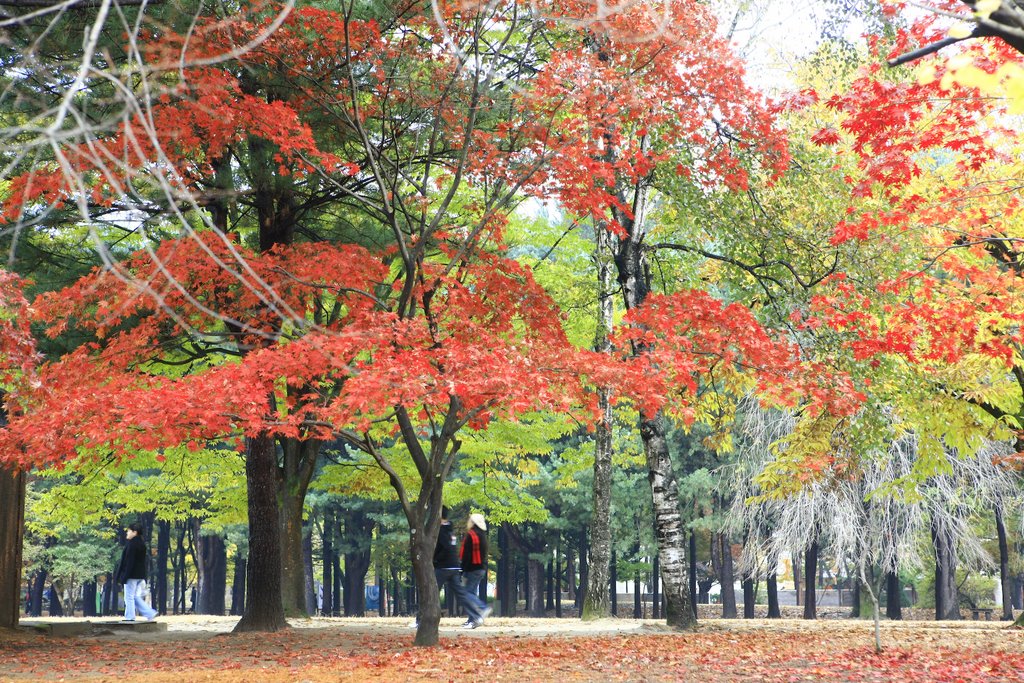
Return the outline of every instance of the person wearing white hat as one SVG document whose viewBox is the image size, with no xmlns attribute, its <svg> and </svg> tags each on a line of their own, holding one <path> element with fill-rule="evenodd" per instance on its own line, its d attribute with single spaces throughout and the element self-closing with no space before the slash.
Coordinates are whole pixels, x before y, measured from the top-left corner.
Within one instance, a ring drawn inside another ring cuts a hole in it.
<svg viewBox="0 0 1024 683">
<path fill-rule="evenodd" d="M 492 609 L 477 597 L 478 586 L 485 577 L 487 568 L 487 546 L 486 523 L 483 514 L 473 513 L 468 517 L 467 528 L 460 550 L 460 557 L 462 572 L 464 606 L 468 614 L 468 618 L 463 628 L 474 629 L 482 625 Z"/>
</svg>

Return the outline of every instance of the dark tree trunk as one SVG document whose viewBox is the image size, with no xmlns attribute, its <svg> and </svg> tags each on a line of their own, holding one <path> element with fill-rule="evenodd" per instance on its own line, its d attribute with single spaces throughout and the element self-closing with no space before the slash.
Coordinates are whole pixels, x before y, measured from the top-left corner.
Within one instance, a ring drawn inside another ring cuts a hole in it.
<svg viewBox="0 0 1024 683">
<path fill-rule="evenodd" d="M 958 591 L 955 578 L 956 561 L 952 534 L 945 525 L 932 521 L 932 536 L 934 545 L 936 562 L 935 577 L 935 594 L 936 620 L 960 620 Z"/>
<path fill-rule="evenodd" d="M 344 594 L 344 616 L 365 616 L 365 580 L 370 564 L 371 556 L 369 546 L 365 549 L 357 552 L 345 553 Z"/>
<path fill-rule="evenodd" d="M 117 591 L 114 583 L 113 574 L 109 572 L 105 575 L 105 580 L 103 584 L 102 607 L 102 616 L 108 616 L 114 614 L 116 610 L 116 599 Z"/>
<path fill-rule="evenodd" d="M 245 603 L 245 595 L 247 568 L 247 560 L 244 556 L 238 555 L 235 559 L 235 567 L 233 576 L 232 593 L 231 615 L 240 616 L 244 613 Z"/>
<path fill-rule="evenodd" d="M 546 571 L 546 601 L 545 610 L 554 610 L 554 558 L 552 557 L 548 559 Z"/>
<path fill-rule="evenodd" d="M 514 610 L 510 603 L 512 594 L 510 584 L 513 579 L 510 571 L 511 555 L 507 529 L 503 525 L 499 528 L 498 535 L 499 556 L 497 567 L 497 593 L 500 606 L 500 616 L 505 617 L 514 615 Z"/>
<path fill-rule="evenodd" d="M 322 544 L 323 565 L 322 582 L 322 602 L 321 609 L 323 615 L 336 616 L 333 610 L 333 590 L 334 586 L 333 575 L 335 524 L 334 509 L 330 506 L 326 506 L 324 514 Z"/>
<path fill-rule="evenodd" d="M 277 461 L 274 439 L 265 433 L 254 437 L 246 437 L 246 468 L 249 520 L 249 555 L 245 612 L 235 628 L 235 632 L 256 631 L 276 631 L 288 627 L 281 599 L 281 550 L 279 516 L 277 508 Z"/>
<path fill-rule="evenodd" d="M 555 617 L 560 618 L 563 616 L 562 611 L 562 572 L 563 568 L 562 561 L 562 556 L 560 552 L 558 554 L 558 560 L 555 567 L 555 584 L 554 588 L 555 600 Z M 481 598 L 485 603 L 485 598 Z M 559 546 L 560 548 L 560 539 Z"/>
<path fill-rule="evenodd" d="M 586 596 L 590 573 L 589 568 L 589 537 L 586 530 L 582 530 L 580 537 L 580 546 L 579 589 L 577 593 L 577 607 L 580 608 L 586 601 Z"/>
<path fill-rule="evenodd" d="M 402 615 L 404 612 L 402 584 L 400 582 L 397 570 L 393 567 L 390 568 L 392 601 L 391 616 L 395 616 Z"/>
<path fill-rule="evenodd" d="M 185 610 L 187 586 L 185 539 L 187 531 L 187 525 L 182 524 L 177 535 L 176 560 L 174 565 L 175 571 L 174 596 L 174 614 L 183 614 L 187 611 Z"/>
<path fill-rule="evenodd" d="M 729 619 L 735 619 L 737 615 L 734 580 L 735 582 L 730 540 L 727 534 L 716 534 L 714 539 L 718 547 L 719 570 L 718 574 L 721 588 L 722 612 L 722 618 Z"/>
<path fill-rule="evenodd" d="M 745 619 L 753 619 L 755 615 L 754 605 L 755 601 L 754 580 L 748 577 L 743 580 L 742 585 L 744 610 L 743 608 L 743 615 Z"/>
<path fill-rule="evenodd" d="M 689 571 L 689 590 L 692 609 L 695 619 L 697 614 L 698 591 L 697 584 L 698 580 L 697 573 L 697 541 L 695 532 L 692 529 L 689 534 L 688 547 Z"/>
<path fill-rule="evenodd" d="M 816 619 L 816 588 L 817 564 L 819 548 L 817 541 L 814 541 L 805 552 L 804 565 L 805 588 L 804 595 L 804 609 L 803 618 L 810 620 Z"/>
<path fill-rule="evenodd" d="M 22 557 L 26 487 L 26 477 L 24 471 L 12 467 L 0 466 L 0 628 L 15 628 L 19 622 L 22 600 L 21 587 Z M 0 426 L 7 424 L 4 416 L 0 415 Z"/>
<path fill-rule="evenodd" d="M 311 615 L 315 614 L 317 609 L 313 570 L 312 520 L 307 520 L 303 522 L 303 555 L 304 579 L 305 613 Z"/>
<path fill-rule="evenodd" d="M 286 616 L 308 616 L 306 601 L 306 572 L 303 551 L 304 528 L 303 523 L 303 513 L 306 494 L 314 471 L 322 442 L 314 440 L 301 441 L 293 438 L 281 438 L 280 442 L 283 456 L 277 491 L 281 533 L 282 584 L 282 601 Z"/>
<path fill-rule="evenodd" d="M 418 624 L 414 644 L 424 646 L 437 645 L 439 636 L 438 631 L 441 614 L 439 591 L 433 569 L 432 561 L 439 525 L 438 523 L 432 534 L 426 532 L 424 520 L 419 523 L 420 529 L 413 527 L 410 542 L 413 559 L 412 565 L 418 596 Z M 439 519 L 439 510 L 433 514 Z"/>
<path fill-rule="evenodd" d="M 45 584 L 48 572 L 44 569 L 35 571 L 30 579 L 30 600 L 31 606 L 28 612 L 28 616 L 37 617 L 42 616 Z M 112 584 L 111 583 L 108 576 L 108 584 Z"/>
<path fill-rule="evenodd" d="M 544 604 L 544 591 L 545 585 L 544 581 L 545 569 L 543 561 L 527 557 L 526 565 L 528 578 L 529 589 L 527 592 L 527 601 L 528 599 L 527 612 L 530 617 L 541 617 L 545 616 Z"/>
<path fill-rule="evenodd" d="M 157 524 L 157 547 L 155 595 L 155 605 L 153 605 L 160 615 L 167 615 L 168 588 L 168 563 L 170 552 L 170 537 L 171 531 L 170 522 L 161 519 Z"/>
<path fill-rule="evenodd" d="M 565 562 L 565 590 L 567 598 L 575 603 L 577 594 L 576 585 L 576 563 L 573 549 L 570 544 L 566 551 Z"/>
<path fill-rule="evenodd" d="M 707 579 L 698 581 L 698 599 L 700 604 L 710 604 L 710 590 L 714 582 L 712 579 Z"/>
<path fill-rule="evenodd" d="M 851 611 L 851 618 L 861 618 L 861 583 L 859 577 L 853 581 L 853 603 Z"/>
<path fill-rule="evenodd" d="M 888 572 L 886 576 L 886 617 L 890 620 L 902 620 L 901 595 L 900 583 L 898 574 L 894 572 Z"/>
<path fill-rule="evenodd" d="M 659 559 L 656 551 L 652 560 L 651 580 L 652 600 L 652 618 L 656 619 L 660 619 L 661 610 L 660 609 L 660 591 L 659 587 L 660 573 Z M 693 604 L 694 611 L 696 611 L 696 605 Z"/>
<path fill-rule="evenodd" d="M 346 545 L 350 550 L 345 553 L 344 596 L 344 616 L 363 616 L 365 612 L 365 580 L 371 561 L 371 548 L 372 532 L 376 522 L 363 510 L 351 510 L 345 518 L 345 537 Z"/>
<path fill-rule="evenodd" d="M 635 619 L 639 619 L 643 618 L 642 599 L 643 587 L 639 577 L 634 580 L 634 610 L 633 615 Z"/>
<path fill-rule="evenodd" d="M 64 616 L 64 610 L 60 598 L 59 591 L 51 581 L 50 588 L 48 592 L 49 607 L 48 611 L 50 617 L 59 617 Z"/>
<path fill-rule="evenodd" d="M 82 605 L 83 617 L 93 617 L 97 616 L 97 583 L 93 580 L 83 582 L 82 589 Z"/>
<path fill-rule="evenodd" d="M 769 572 L 766 581 L 766 586 L 768 606 L 767 618 L 772 619 L 777 619 L 781 618 L 781 614 L 778 597 L 777 576 L 773 567 Z"/>
<path fill-rule="evenodd" d="M 804 604 L 803 593 L 801 589 L 802 582 L 801 577 L 801 571 L 800 567 L 801 561 L 801 554 L 798 552 L 793 554 L 792 561 L 792 568 L 794 579 L 794 587 L 797 607 Z"/>
<path fill-rule="evenodd" d="M 612 617 L 618 617 L 617 592 L 617 585 L 618 581 L 617 572 L 617 561 L 615 552 L 612 550 L 609 581 L 606 587 L 606 592 L 609 596 Z"/>
<path fill-rule="evenodd" d="M 1002 502 L 998 501 L 995 507 L 995 514 L 999 551 L 1000 581 L 1002 591 L 1002 620 L 1013 621 L 1012 593 L 1013 589 L 1009 566 L 1009 552 L 1006 529 L 1004 523 Z"/>
<path fill-rule="evenodd" d="M 332 558 L 333 574 L 333 583 L 332 600 L 330 606 L 330 611 L 333 616 L 340 616 L 342 613 L 342 605 L 343 585 L 344 575 L 341 568 L 341 555 L 335 552 Z"/>
<path fill-rule="evenodd" d="M 193 524 L 198 572 L 197 579 L 197 588 L 198 592 L 196 610 L 197 614 L 223 615 L 225 611 L 227 565 L 226 549 L 222 538 L 218 535 L 201 535 L 200 520 L 194 520 Z"/>
</svg>

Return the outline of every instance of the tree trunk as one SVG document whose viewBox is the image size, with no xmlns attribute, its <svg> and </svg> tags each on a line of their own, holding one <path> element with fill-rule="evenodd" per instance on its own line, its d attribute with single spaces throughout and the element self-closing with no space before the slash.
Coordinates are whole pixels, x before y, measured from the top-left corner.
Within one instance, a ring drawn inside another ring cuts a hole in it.
<svg viewBox="0 0 1024 683">
<path fill-rule="evenodd" d="M 659 585 L 660 575 L 660 567 L 657 552 L 655 552 L 652 560 L 651 579 L 652 603 L 652 618 L 657 619 L 661 618 L 660 602 L 661 602 Z M 696 609 L 695 600 L 693 606 L 694 612 Z"/>
<path fill-rule="evenodd" d="M 93 617 L 97 616 L 97 583 L 93 580 L 83 582 L 82 589 L 82 617 Z"/>
<path fill-rule="evenodd" d="M 15 628 L 19 622 L 22 600 L 21 587 L 22 557 L 26 487 L 26 477 L 24 471 L 5 466 L 0 466 L 0 628 Z"/>
<path fill-rule="evenodd" d="M 861 611 L 861 582 L 859 578 L 856 578 L 853 583 L 853 596 L 852 601 L 853 603 L 851 611 L 851 618 L 860 618 L 862 614 Z"/>
<path fill-rule="evenodd" d="M 819 547 L 818 542 L 814 541 L 808 548 L 805 553 L 804 564 L 805 591 L 804 592 L 804 609 L 803 618 L 810 620 L 816 619 L 816 586 L 817 566 Z"/>
<path fill-rule="evenodd" d="M 554 607 L 555 611 L 555 617 L 560 618 L 563 616 L 562 611 L 562 574 L 563 568 L 561 552 L 557 552 L 558 559 L 555 568 L 555 584 L 554 589 L 555 603 Z M 560 537 L 556 548 L 560 549 Z M 480 599 L 486 603 L 485 597 Z"/>
<path fill-rule="evenodd" d="M 801 582 L 800 556 L 800 552 L 795 552 L 792 557 L 792 568 L 794 580 L 794 588 L 797 607 L 804 603 L 801 587 L 802 581 Z"/>
<path fill-rule="evenodd" d="M 184 614 L 186 601 L 185 594 L 187 590 L 186 571 L 186 553 L 184 545 L 184 541 L 187 531 L 187 525 L 181 524 L 179 533 L 177 534 L 176 541 L 177 540 L 174 567 L 175 572 L 174 593 L 174 614 Z"/>
<path fill-rule="evenodd" d="M 305 520 L 303 523 L 303 535 L 302 552 L 303 556 L 305 611 L 307 615 L 314 615 L 317 609 L 313 570 L 312 520 Z"/>
<path fill-rule="evenodd" d="M 576 566 L 575 555 L 572 547 L 570 544 L 566 551 L 565 568 L 565 587 L 566 597 L 575 603 L 577 594 L 576 585 L 577 578 L 576 573 Z"/>
<path fill-rule="evenodd" d="M 160 615 L 167 615 L 168 587 L 168 573 L 167 569 L 170 551 L 170 521 L 160 520 L 156 523 L 158 528 L 157 539 L 156 579 L 154 600 L 156 604 L 152 605 Z"/>
<path fill-rule="evenodd" d="M 715 539 L 719 548 L 719 579 L 721 587 L 722 613 L 722 619 L 736 619 L 737 613 L 734 582 L 735 582 L 730 540 L 727 534 L 716 534 Z"/>
<path fill-rule="evenodd" d="M 302 441 L 292 438 L 281 438 L 280 442 L 283 454 L 279 485 L 277 493 L 280 516 L 282 573 L 282 601 L 286 616 L 294 617 L 307 616 L 305 583 L 306 575 L 303 551 L 303 511 L 308 486 L 314 472 L 321 445 L 321 441 L 311 440 Z"/>
<path fill-rule="evenodd" d="M 617 585 L 618 581 L 617 572 L 617 560 L 615 551 L 613 550 L 611 555 L 610 574 L 609 582 L 606 588 L 609 595 L 612 616 L 618 617 L 617 592 Z"/>
<path fill-rule="evenodd" d="M 699 604 L 710 604 L 710 589 L 713 584 L 713 579 L 705 579 L 698 582 L 698 598 Z"/>
<path fill-rule="evenodd" d="M 245 612 L 235 627 L 234 632 L 257 631 L 276 631 L 288 627 L 281 599 L 281 550 L 279 516 L 277 508 L 277 460 L 273 438 L 264 433 L 246 439 L 246 472 L 248 496 L 249 534 L 249 554 Z"/>
<path fill-rule="evenodd" d="M 554 566 L 554 557 L 552 556 L 547 560 L 546 577 L 546 601 L 545 610 L 554 610 L 554 575 L 555 571 Z"/>
<path fill-rule="evenodd" d="M 332 556 L 333 582 L 332 598 L 329 610 L 333 616 L 340 616 L 342 613 L 342 598 L 343 592 L 342 588 L 344 575 L 341 568 L 341 556 L 336 550 Z"/>
<path fill-rule="evenodd" d="M 227 566 L 227 557 L 225 545 L 222 537 L 218 535 L 198 535 L 196 541 L 196 545 L 199 552 L 199 559 L 204 568 L 203 575 L 204 579 L 200 587 L 197 603 L 197 612 L 201 614 L 224 615 L 226 610 Z"/>
<path fill-rule="evenodd" d="M 743 580 L 742 585 L 744 610 L 743 615 L 745 619 L 753 619 L 755 615 L 754 603 L 755 599 L 754 583 L 753 579 L 748 577 Z"/>
<path fill-rule="evenodd" d="M 325 508 L 323 525 L 322 546 L 322 563 L 323 567 L 322 580 L 322 602 L 321 609 L 323 615 L 336 616 L 333 610 L 333 589 L 334 585 L 333 576 L 334 548 L 333 544 L 335 533 L 335 520 L 333 507 L 329 505 Z"/>
<path fill-rule="evenodd" d="M 1002 620 L 1013 621 L 1012 593 L 1013 587 L 1009 567 L 1009 553 L 1006 529 L 1004 522 L 1002 501 L 998 501 L 995 507 L 995 514 L 999 551 L 1000 580 L 1002 592 Z"/>
<path fill-rule="evenodd" d="M 105 574 L 105 580 L 103 584 L 102 609 L 103 616 L 108 616 L 115 613 L 116 603 L 116 589 L 114 585 L 114 581 L 113 574 L 109 572 Z"/>
<path fill-rule="evenodd" d="M 365 616 L 365 579 L 371 562 L 371 553 L 369 545 L 362 550 L 345 553 L 345 567 L 343 592 L 344 596 L 344 616 Z"/>
<path fill-rule="evenodd" d="M 901 601 L 901 594 L 899 577 L 896 572 L 887 572 L 886 579 L 886 617 L 890 620 L 902 620 Z"/>
<path fill-rule="evenodd" d="M 194 610 L 196 614 L 210 614 L 205 609 L 204 597 L 208 591 L 207 566 L 201 533 L 201 519 L 192 517 L 188 522 L 191 530 L 193 557 L 196 569 L 196 590 L 197 594 Z"/>
<path fill-rule="evenodd" d="M 686 580 L 685 529 L 679 510 L 677 485 L 665 436 L 664 419 L 658 416 L 652 419 L 641 419 L 640 430 L 645 449 L 652 495 L 664 595 L 666 599 L 665 617 L 668 626 L 682 631 L 696 628 L 696 618 L 690 603 Z"/>
<path fill-rule="evenodd" d="M 951 533 L 945 525 L 933 520 L 932 527 L 932 536 L 934 545 L 936 562 L 935 577 L 935 594 L 936 620 L 960 620 L 958 591 L 955 578 L 956 561 L 954 547 L 954 540 Z"/>
<path fill-rule="evenodd" d="M 543 561 L 533 558 L 527 557 L 527 571 L 529 579 L 529 589 L 527 595 L 528 604 L 527 611 L 529 616 L 537 618 L 545 616 L 544 599 L 544 592 L 545 584 L 544 580 L 545 568 Z"/>
<path fill-rule="evenodd" d="M 778 597 L 777 576 L 773 567 L 769 572 L 766 581 L 766 586 L 768 606 L 767 618 L 772 619 L 777 619 L 781 618 L 781 614 Z"/>
<path fill-rule="evenodd" d="M 364 510 L 354 509 L 349 511 L 345 518 L 345 526 L 344 539 L 349 550 L 345 555 L 345 566 L 343 596 L 344 612 L 345 616 L 363 616 L 365 612 L 365 579 L 371 563 L 371 548 L 372 534 L 375 522 Z"/>
<path fill-rule="evenodd" d="M 47 572 L 45 569 L 39 569 L 30 576 L 30 606 L 27 612 L 27 616 L 38 617 L 42 615 L 45 583 Z"/>
<path fill-rule="evenodd" d="M 577 593 L 577 607 L 581 609 L 586 600 L 587 588 L 589 584 L 589 537 L 585 528 L 580 535 L 580 546 L 579 589 Z"/>
<path fill-rule="evenodd" d="M 660 413 L 653 416 L 642 416 L 640 422 L 640 434 L 643 441 L 651 490 L 664 593 L 666 598 L 666 618 L 668 626 L 677 629 L 692 629 L 696 627 L 696 618 L 691 607 L 686 583 L 685 530 L 679 510 L 678 490 L 667 442 L 665 421 Z M 615 263 L 626 309 L 631 310 L 643 305 L 650 293 L 650 272 L 644 250 L 647 191 L 646 185 L 640 183 L 629 189 L 633 196 L 625 196 L 626 190 L 621 187 L 620 198 L 625 206 L 632 206 L 632 216 L 613 208 L 614 217 L 626 233 L 615 245 Z M 632 352 L 637 355 L 644 353 L 643 347 L 635 347 Z"/>
<path fill-rule="evenodd" d="M 371 560 L 370 549 L 345 554 L 345 566 L 343 594 L 344 598 L 344 616 L 365 616 L 366 607 L 365 582 Z M 449 598 L 454 599 L 454 594 Z"/>
<path fill-rule="evenodd" d="M 695 618 L 697 617 L 698 591 L 697 560 L 697 540 L 695 531 L 691 530 L 689 534 L 688 549 L 689 570 L 688 574 L 689 586 L 689 592 L 692 610 Z"/>
<path fill-rule="evenodd" d="M 438 587 L 432 564 L 433 553 L 436 540 L 436 531 L 433 539 L 424 530 L 413 527 L 410 542 L 412 557 L 412 564 L 419 601 L 418 608 L 418 624 L 414 644 L 420 646 L 432 646 L 437 644 L 439 639 L 438 629 L 441 612 Z"/>
<path fill-rule="evenodd" d="M 244 613 L 245 603 L 245 589 L 247 570 L 246 572 L 247 562 L 245 557 L 239 554 L 235 559 L 235 568 L 233 576 L 232 591 L 232 601 L 230 614 L 234 616 L 240 616 Z"/>
<path fill-rule="evenodd" d="M 598 391 L 598 406 L 600 417 L 595 426 L 593 496 L 593 508 L 589 533 L 590 541 L 588 565 L 589 569 L 586 597 L 581 612 L 582 620 L 587 621 L 607 617 L 612 614 L 607 590 L 611 549 L 611 524 L 610 513 L 612 466 L 612 407 L 610 390 L 601 387 Z M 595 335 L 595 350 L 601 353 L 610 353 L 611 346 L 609 338 L 614 322 L 614 302 L 612 296 L 613 265 L 610 256 L 614 236 L 603 226 L 598 226 L 596 238 L 595 258 L 598 269 L 598 316 Z"/>
</svg>

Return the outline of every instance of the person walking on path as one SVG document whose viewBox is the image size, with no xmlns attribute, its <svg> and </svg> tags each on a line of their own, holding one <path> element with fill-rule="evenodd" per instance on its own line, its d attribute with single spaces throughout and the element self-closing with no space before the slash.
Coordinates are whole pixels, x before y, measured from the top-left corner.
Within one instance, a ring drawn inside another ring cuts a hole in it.
<svg viewBox="0 0 1024 683">
<path fill-rule="evenodd" d="M 127 541 L 123 551 L 117 574 L 117 582 L 125 584 L 125 604 L 124 621 L 131 622 L 136 621 L 136 613 L 151 621 L 157 616 L 158 612 L 146 603 L 142 595 L 148 568 L 148 551 L 141 536 L 142 528 L 139 523 L 131 523 L 125 532 Z"/>
<path fill-rule="evenodd" d="M 478 587 L 485 577 L 487 566 L 487 548 L 486 523 L 482 513 L 472 513 L 467 520 L 467 529 L 462 541 L 460 552 L 465 607 L 469 617 L 462 628 L 473 629 L 481 625 L 492 610 L 478 596 Z"/>
</svg>

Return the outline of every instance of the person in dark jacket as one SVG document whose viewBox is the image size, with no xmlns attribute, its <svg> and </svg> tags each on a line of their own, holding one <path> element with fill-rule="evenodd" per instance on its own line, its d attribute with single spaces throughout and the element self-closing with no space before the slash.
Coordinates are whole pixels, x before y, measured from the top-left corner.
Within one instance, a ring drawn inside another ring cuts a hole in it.
<svg viewBox="0 0 1024 683">
<path fill-rule="evenodd" d="M 141 524 L 133 523 L 128 526 L 125 533 L 127 540 L 122 555 L 117 574 L 117 582 L 125 584 L 125 606 L 124 621 L 135 622 L 136 612 L 148 620 L 152 620 L 159 614 L 145 602 L 142 595 L 148 568 L 148 552 L 141 535 L 142 529 Z"/>
<path fill-rule="evenodd" d="M 460 559 L 464 592 L 464 604 L 469 617 L 463 627 L 471 629 L 481 625 L 492 610 L 478 596 L 478 587 L 486 575 L 487 563 L 487 546 L 486 523 L 482 514 L 474 513 L 469 516 L 467 523 L 467 530 L 463 538 L 460 550 Z"/>
</svg>

